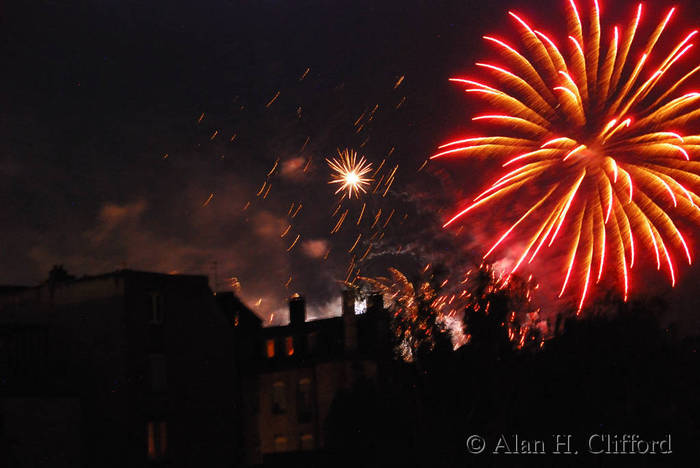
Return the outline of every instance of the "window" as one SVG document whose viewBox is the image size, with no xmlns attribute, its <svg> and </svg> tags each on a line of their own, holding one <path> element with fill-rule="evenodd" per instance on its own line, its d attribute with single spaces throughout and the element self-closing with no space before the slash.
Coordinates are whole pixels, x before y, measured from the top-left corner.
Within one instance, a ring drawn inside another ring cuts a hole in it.
<svg viewBox="0 0 700 468">
<path fill-rule="evenodd" d="M 307 351 L 309 354 L 313 354 L 316 350 L 317 344 L 317 339 L 318 337 L 317 332 L 312 332 L 307 335 Z"/>
<path fill-rule="evenodd" d="M 165 355 L 161 354 L 151 354 L 149 357 L 149 378 L 151 386 L 151 391 L 157 393 L 166 391 L 167 387 L 167 363 Z"/>
<path fill-rule="evenodd" d="M 312 411 L 311 384 L 311 380 L 308 378 L 303 378 L 298 382 L 297 397 L 297 406 L 298 420 L 301 422 L 307 422 L 311 421 Z"/>
<path fill-rule="evenodd" d="M 270 339 L 266 340 L 266 354 L 267 358 L 273 358 L 275 355 L 275 340 L 273 339 Z"/>
<path fill-rule="evenodd" d="M 147 424 L 147 455 L 150 460 L 160 460 L 165 457 L 167 445 L 167 424 L 163 421 L 149 421 Z"/>
<path fill-rule="evenodd" d="M 289 336 L 285 338 L 285 347 L 286 353 L 289 357 L 290 356 L 294 354 L 294 342 L 293 337 Z"/>
<path fill-rule="evenodd" d="M 273 384 L 272 393 L 272 412 L 276 414 L 280 414 L 286 412 L 287 406 L 287 402 L 286 387 L 285 383 L 281 381 L 278 381 Z"/>
<path fill-rule="evenodd" d="M 274 450 L 277 452 L 281 452 L 286 451 L 287 447 L 287 439 L 285 436 L 281 435 L 275 435 L 274 438 Z"/>
<path fill-rule="evenodd" d="M 164 316 L 162 304 L 162 298 L 158 292 L 152 292 L 151 295 L 151 318 L 150 323 L 156 325 L 161 325 L 163 322 Z"/>
<path fill-rule="evenodd" d="M 273 384 L 272 395 L 272 412 L 278 414 L 286 412 L 287 406 L 287 394 L 286 385 L 283 381 L 278 381 Z"/>
<path fill-rule="evenodd" d="M 315 448 L 314 443 L 314 438 L 312 434 L 301 434 L 300 439 L 300 446 L 301 450 L 312 450 Z"/>
</svg>

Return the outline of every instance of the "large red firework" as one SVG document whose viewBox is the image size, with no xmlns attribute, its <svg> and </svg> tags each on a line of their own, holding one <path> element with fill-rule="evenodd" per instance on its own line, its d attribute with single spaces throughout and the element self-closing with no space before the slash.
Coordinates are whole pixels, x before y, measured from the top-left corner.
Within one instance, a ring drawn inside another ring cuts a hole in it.
<svg viewBox="0 0 700 468">
<path fill-rule="evenodd" d="M 681 252 L 689 264 L 692 260 L 690 250 L 677 225 L 679 218 L 697 224 L 700 220 L 697 194 L 700 166 L 692 157 L 700 150 L 700 135 L 691 134 L 690 124 L 700 116 L 700 93 L 683 89 L 700 67 L 682 70 L 699 31 L 690 31 L 656 58 L 655 51 L 664 47 L 662 37 L 676 9 L 663 16 L 648 38 L 638 35 L 644 8 L 640 3 L 626 28 L 612 27 L 606 42 L 601 38 L 600 5 L 594 0 L 584 25 L 574 0 L 566 2 L 568 37 L 558 45 L 546 34 L 530 26 L 520 15 L 510 12 L 524 46 L 520 51 L 497 37 L 485 36 L 485 40 L 499 51 L 506 64 L 476 63 L 482 73 L 494 77 L 492 86 L 479 80 L 457 78 L 450 80 L 466 86 L 466 91 L 484 98 L 498 110 L 471 119 L 488 123 L 501 130 L 492 136 L 464 138 L 444 144 L 432 159 L 450 156 L 481 156 L 502 158 L 506 173 L 473 199 L 472 203 L 446 222 L 445 227 L 479 208 L 539 190 L 539 194 L 483 256 L 487 259 L 520 225 L 525 247 L 511 270 L 516 271 L 525 261 L 532 262 L 545 244 L 550 247 L 559 236 L 566 241 L 565 275 L 559 296 L 565 295 L 568 285 L 576 284 L 578 311 L 584 306 L 588 291 L 603 278 L 607 266 L 620 284 L 626 301 L 629 288 L 629 271 L 635 265 L 640 247 L 650 252 L 658 269 L 667 269 L 672 286 L 677 282 L 673 251 Z"/>
</svg>

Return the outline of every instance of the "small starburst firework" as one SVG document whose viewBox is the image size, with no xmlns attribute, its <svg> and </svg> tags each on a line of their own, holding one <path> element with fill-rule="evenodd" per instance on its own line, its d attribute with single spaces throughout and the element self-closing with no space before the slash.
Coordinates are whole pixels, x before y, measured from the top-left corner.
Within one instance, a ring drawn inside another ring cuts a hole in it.
<svg viewBox="0 0 700 468">
<path fill-rule="evenodd" d="M 358 159 L 357 152 L 347 149 L 342 151 L 338 150 L 339 157 L 332 159 L 325 159 L 333 172 L 330 184 L 339 184 L 340 186 L 335 193 L 337 194 L 346 190 L 348 198 L 352 198 L 355 194 L 359 199 L 360 193 L 366 193 L 366 188 L 373 180 L 365 176 L 372 171 L 372 165 L 362 156 Z"/>
</svg>

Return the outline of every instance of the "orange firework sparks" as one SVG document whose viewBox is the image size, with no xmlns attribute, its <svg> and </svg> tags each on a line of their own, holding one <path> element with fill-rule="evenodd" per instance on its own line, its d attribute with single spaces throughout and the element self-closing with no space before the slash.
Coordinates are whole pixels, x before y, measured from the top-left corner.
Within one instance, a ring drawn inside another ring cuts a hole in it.
<svg viewBox="0 0 700 468">
<path fill-rule="evenodd" d="M 351 199 L 354 195 L 359 197 L 360 193 L 366 193 L 366 188 L 373 180 L 365 176 L 372 171 L 372 164 L 366 161 L 365 157 L 358 158 L 357 152 L 346 149 L 342 151 L 338 150 L 339 157 L 332 159 L 325 159 L 333 172 L 330 184 L 339 184 L 340 186 L 335 193 L 337 194 L 347 189 L 347 197 Z"/>
<path fill-rule="evenodd" d="M 566 244 L 565 275 L 560 296 L 568 289 L 576 292 L 579 313 L 584 306 L 587 295 L 607 270 L 615 275 L 626 300 L 631 283 L 629 271 L 634 267 L 637 248 L 654 254 L 658 269 L 667 269 L 672 286 L 677 281 L 672 251 L 681 252 L 689 264 L 692 260 L 690 249 L 677 225 L 680 219 L 700 223 L 697 189 L 700 178 L 700 164 L 691 158 L 700 148 L 700 135 L 692 134 L 690 124 L 700 116 L 700 93 L 681 91 L 681 86 L 700 69 L 678 72 L 699 33 L 694 29 L 657 56 L 663 34 L 674 14 L 674 7 L 657 22 L 649 39 L 636 38 L 644 10 L 640 3 L 626 28 L 611 28 L 609 36 L 601 31 L 599 2 L 592 0 L 589 21 L 583 21 L 574 0 L 566 1 L 568 37 L 558 46 L 549 36 L 531 27 L 520 15 L 510 12 L 525 49 L 520 51 L 500 39 L 488 36 L 484 39 L 502 55 L 510 68 L 486 63 L 476 63 L 483 74 L 492 77 L 494 85 L 456 77 L 450 81 L 466 86 L 466 91 L 487 101 L 495 109 L 471 120 L 502 129 L 506 136 L 466 137 L 444 144 L 431 159 L 456 156 L 505 158 L 504 166 L 517 166 L 479 194 L 472 203 L 446 222 L 445 228 L 472 210 L 523 194 L 523 189 L 541 192 L 486 254 L 491 254 L 519 225 L 527 239 L 514 271 L 529 254 L 531 262 L 545 243 L 550 247 L 559 234 Z"/>
<path fill-rule="evenodd" d="M 446 298 L 439 291 L 444 284 L 438 286 L 433 278 L 422 278 L 416 281 L 411 281 L 405 274 L 394 268 L 389 268 L 390 277 L 380 277 L 374 278 L 358 277 L 358 279 L 383 295 L 390 303 L 389 309 L 393 316 L 393 331 L 398 342 L 397 350 L 405 361 L 413 361 L 421 349 L 433 350 L 436 345 L 436 338 L 435 334 L 445 330 L 446 306 Z"/>
</svg>

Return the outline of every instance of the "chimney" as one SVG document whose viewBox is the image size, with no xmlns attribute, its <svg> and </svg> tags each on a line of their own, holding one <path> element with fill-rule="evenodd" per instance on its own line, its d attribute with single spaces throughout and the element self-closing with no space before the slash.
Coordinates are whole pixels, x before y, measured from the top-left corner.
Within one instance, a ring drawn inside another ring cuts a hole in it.
<svg viewBox="0 0 700 468">
<path fill-rule="evenodd" d="M 382 293 L 377 292 L 370 294 L 367 298 L 367 307 L 366 311 L 369 323 L 368 332 L 372 336 L 371 347 L 371 351 L 375 356 L 382 357 L 391 356 L 392 352 L 390 343 L 392 342 L 390 335 L 390 319 L 384 307 L 384 298 Z"/>
<path fill-rule="evenodd" d="M 305 311 L 305 299 L 300 295 L 295 293 L 294 295 L 289 298 L 289 316 L 291 325 L 295 325 L 304 324 L 306 316 Z"/>
<path fill-rule="evenodd" d="M 355 298 L 353 290 L 342 290 L 342 316 L 351 315 L 355 316 Z"/>
<path fill-rule="evenodd" d="M 358 345 L 357 326 L 355 312 L 355 298 L 354 291 L 350 290 L 342 290 L 342 312 L 344 331 L 344 343 L 346 352 L 351 352 L 356 350 Z"/>
<path fill-rule="evenodd" d="M 383 295 L 380 293 L 372 293 L 367 299 L 366 310 L 368 314 L 375 314 L 383 312 L 384 306 Z"/>
<path fill-rule="evenodd" d="M 53 284 L 60 282 L 66 282 L 70 281 L 75 280 L 75 276 L 70 275 L 66 270 L 63 265 L 54 265 L 50 272 L 49 271 L 49 276 L 48 283 Z"/>
</svg>

